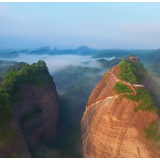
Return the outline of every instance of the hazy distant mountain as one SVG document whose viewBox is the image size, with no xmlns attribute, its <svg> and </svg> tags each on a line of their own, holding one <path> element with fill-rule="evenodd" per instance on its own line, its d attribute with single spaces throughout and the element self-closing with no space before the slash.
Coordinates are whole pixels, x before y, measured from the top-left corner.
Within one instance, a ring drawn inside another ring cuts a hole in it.
<svg viewBox="0 0 160 160">
<path fill-rule="evenodd" d="M 56 48 L 56 46 L 52 51 L 49 46 L 44 46 L 46 47 L 42 47 L 32 50 L 27 49 L 17 50 L 8 50 L 0 51 L 0 58 L 13 58 L 18 56 L 18 54 L 27 54 L 25 53 L 32 54 L 41 55 L 45 54 L 52 55 L 71 55 L 69 54 L 76 55 L 80 55 L 85 56 L 89 55 L 93 57 L 94 58 L 106 58 L 115 57 L 120 58 L 128 56 L 132 54 L 133 54 L 144 60 L 150 59 L 148 58 L 152 56 L 156 59 L 157 55 L 159 55 L 160 50 L 122 50 L 116 49 L 100 50 L 92 49 L 87 46 L 81 46 L 75 49 L 61 49 L 61 50 Z M 153 55 L 151 55 L 145 56 L 149 53 L 150 53 L 153 52 Z"/>
<path fill-rule="evenodd" d="M 75 50 L 71 49 L 65 49 L 60 52 L 62 53 L 75 53 Z"/>
<path fill-rule="evenodd" d="M 55 47 L 56 48 L 49 53 L 51 54 L 54 55 L 52 54 L 56 55 L 59 54 L 57 55 L 62 54 L 74 54 L 87 55 L 91 55 L 91 52 L 95 51 L 86 46 L 81 46 L 76 49 L 67 49 L 59 50 Z"/>
<path fill-rule="evenodd" d="M 93 58 L 104 58 L 115 57 L 119 58 L 126 57 L 130 55 L 135 55 L 139 57 L 140 55 L 142 56 L 146 54 L 151 52 L 151 50 L 120 50 L 116 49 L 118 50 L 103 50 L 96 52 L 97 53 L 93 55 Z"/>
<path fill-rule="evenodd" d="M 14 58 L 18 56 L 20 55 L 18 54 L 25 53 L 29 53 L 29 50 L 27 49 L 24 49 L 20 50 L 4 50 L 0 51 L 0 58 Z"/>
<path fill-rule="evenodd" d="M 97 60 L 100 64 L 101 62 L 102 67 L 105 68 L 110 68 L 118 64 L 121 60 L 120 58 L 115 58 L 111 60 L 101 59 Z"/>
<path fill-rule="evenodd" d="M 80 53 L 84 52 L 87 52 L 92 50 L 87 46 L 81 46 L 76 49 L 77 52 L 82 52 Z"/>
<path fill-rule="evenodd" d="M 17 51 L 17 53 L 28 53 L 30 51 L 27 49 L 22 49 L 24 50 Z"/>
<path fill-rule="evenodd" d="M 42 47 L 32 51 L 29 53 L 36 54 L 46 54 L 50 53 L 51 50 L 50 50 L 49 46 L 45 46 L 47 47 Z"/>
<path fill-rule="evenodd" d="M 75 54 L 86 55 L 90 55 L 93 50 L 86 46 L 81 46 L 76 49 L 66 49 L 58 50 L 55 46 L 54 50 L 51 50 L 49 46 L 44 46 L 46 47 L 42 47 L 32 50 L 25 49 L 19 50 L 10 50 L 0 51 L 0 58 L 10 58 L 17 57 L 19 52 L 19 54 L 26 53 L 39 55 L 46 54 L 54 55 L 65 54 Z"/>
<path fill-rule="evenodd" d="M 76 49 L 66 49 L 58 50 L 55 46 L 54 50 L 50 50 L 49 46 L 45 46 L 47 47 L 42 47 L 34 50 L 29 53 L 34 54 L 49 54 L 53 55 L 66 54 L 79 54 L 86 55 L 91 52 L 93 51 L 93 50 L 86 46 L 81 46 Z"/>
<path fill-rule="evenodd" d="M 5 51 L 1 51 L 0 54 L 0 58 L 13 58 L 18 56 L 18 53 L 15 51 L 8 51 L 10 52 Z"/>
<path fill-rule="evenodd" d="M 56 48 L 50 53 L 53 54 L 72 54 L 76 53 L 75 50 L 71 49 L 69 49 L 57 50 Z"/>
<path fill-rule="evenodd" d="M 151 63 L 160 63 L 160 49 L 155 49 L 157 50 L 154 50 L 146 54 L 140 54 L 139 57 L 145 61 Z"/>
</svg>

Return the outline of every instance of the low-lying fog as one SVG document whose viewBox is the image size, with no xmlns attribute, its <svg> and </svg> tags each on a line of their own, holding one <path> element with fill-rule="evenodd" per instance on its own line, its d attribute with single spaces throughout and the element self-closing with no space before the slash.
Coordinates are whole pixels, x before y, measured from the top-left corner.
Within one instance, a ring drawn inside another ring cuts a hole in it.
<svg viewBox="0 0 160 160">
<path fill-rule="evenodd" d="M 98 59 L 93 58 L 90 56 L 72 55 L 39 55 L 23 54 L 18 55 L 20 56 L 10 59 L 6 59 L 2 58 L 2 60 L 10 60 L 20 62 L 25 62 L 30 64 L 38 61 L 39 60 L 44 60 L 46 63 L 48 67 L 50 72 L 52 72 L 52 73 L 64 68 L 70 65 L 79 66 L 85 66 L 93 68 L 101 68 L 101 66 L 99 62 L 97 62 Z M 112 57 L 110 58 L 105 58 L 103 59 L 110 60 L 111 60 L 115 58 L 116 57 Z"/>
</svg>

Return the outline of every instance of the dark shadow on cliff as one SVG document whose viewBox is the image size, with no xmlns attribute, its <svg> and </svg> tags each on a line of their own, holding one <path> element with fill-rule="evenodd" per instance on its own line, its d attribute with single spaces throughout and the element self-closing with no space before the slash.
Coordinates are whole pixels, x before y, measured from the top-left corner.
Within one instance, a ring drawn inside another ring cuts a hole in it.
<svg viewBox="0 0 160 160">
<path fill-rule="evenodd" d="M 89 96 L 93 89 L 100 80 L 102 76 L 105 71 L 96 68 L 80 67 L 70 66 L 65 69 L 60 71 L 54 75 L 52 76 L 56 79 L 55 83 L 59 92 L 59 112 L 57 128 L 57 147 L 61 154 L 63 158 L 82 158 L 81 149 L 81 119 L 85 109 Z M 105 70 L 108 70 L 107 66 Z"/>
<path fill-rule="evenodd" d="M 86 104 L 89 96 L 85 91 L 80 89 L 75 89 L 77 90 L 73 90 L 66 92 L 65 93 L 65 94 L 59 96 L 59 116 L 57 129 L 58 143 L 58 148 L 63 156 L 63 157 L 70 158 L 82 158 L 81 151 L 81 130 L 80 126 L 81 118 L 85 109 Z"/>
<path fill-rule="evenodd" d="M 41 136 L 34 147 L 29 146 L 29 149 L 33 158 L 82 158 L 81 149 L 81 129 L 80 125 L 82 116 L 91 91 L 87 90 L 83 89 L 78 88 L 80 89 L 75 89 L 66 91 L 66 92 L 61 95 L 59 95 L 59 111 L 57 129 L 57 137 L 55 140 L 48 142 Z"/>
</svg>

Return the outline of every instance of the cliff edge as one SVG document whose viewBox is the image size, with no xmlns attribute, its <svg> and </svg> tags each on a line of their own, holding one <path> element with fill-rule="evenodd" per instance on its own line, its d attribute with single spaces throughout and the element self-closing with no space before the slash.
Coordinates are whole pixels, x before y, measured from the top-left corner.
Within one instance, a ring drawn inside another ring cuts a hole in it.
<svg viewBox="0 0 160 160">
<path fill-rule="evenodd" d="M 159 120 L 157 112 L 158 112 L 158 108 L 154 104 L 150 95 L 148 91 L 147 93 L 146 86 L 141 82 L 145 82 L 145 76 L 142 77 L 140 72 L 141 70 L 137 70 L 137 67 L 144 70 L 143 65 L 138 62 L 131 62 L 128 60 L 123 60 L 120 64 L 114 67 L 105 74 L 101 80 L 96 86 L 92 92 L 89 98 L 86 108 L 81 121 L 82 143 L 82 153 L 84 158 L 141 158 L 160 157 L 160 152 L 157 148 L 159 147 L 159 138 L 157 135 L 157 139 L 152 138 L 159 132 L 158 123 Z M 153 132 L 150 126 L 155 129 L 153 134 Z M 149 100 L 146 104 L 146 97 Z"/>
<path fill-rule="evenodd" d="M 56 130 L 58 115 L 58 97 L 56 87 L 52 76 L 50 76 L 48 69 L 44 61 L 41 60 L 36 63 L 31 64 L 33 65 L 24 64 L 21 69 L 17 70 L 14 66 L 9 72 L 7 76 L 3 79 L 0 85 L 0 157 L 18 157 L 26 158 L 31 157 L 31 152 L 30 154 L 29 149 L 34 148 L 39 141 L 47 146 L 50 143 L 54 143 L 56 136 Z"/>
</svg>

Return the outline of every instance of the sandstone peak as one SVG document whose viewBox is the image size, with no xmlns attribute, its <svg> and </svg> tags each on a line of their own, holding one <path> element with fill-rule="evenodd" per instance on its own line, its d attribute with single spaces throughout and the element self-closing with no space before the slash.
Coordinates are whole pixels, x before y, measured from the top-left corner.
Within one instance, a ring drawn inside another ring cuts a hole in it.
<svg viewBox="0 0 160 160">
<path fill-rule="evenodd" d="M 130 65 L 138 66 L 142 65 L 138 62 L 125 62 L 129 68 L 123 66 L 120 61 L 120 64 L 114 67 L 107 72 L 96 86 L 92 92 L 89 98 L 86 108 L 81 121 L 82 141 L 82 149 L 83 157 L 88 158 L 141 158 L 160 157 L 160 151 L 154 146 L 152 142 L 145 138 L 144 133 L 145 128 L 150 124 L 154 123 L 158 118 L 156 111 L 157 108 L 153 105 L 152 107 L 145 106 L 145 101 L 143 104 L 143 99 L 141 91 L 144 91 L 146 95 L 150 98 L 148 91 L 145 92 L 145 86 L 137 79 L 134 80 L 134 75 L 139 76 L 134 72 L 130 73 Z M 127 76 L 131 75 L 127 82 L 124 75 L 123 78 L 122 72 L 123 68 L 128 70 Z M 120 90 L 116 90 L 115 87 L 119 83 L 121 83 L 121 87 L 126 87 L 123 94 Z M 140 99 L 135 100 L 137 96 Z"/>
</svg>

